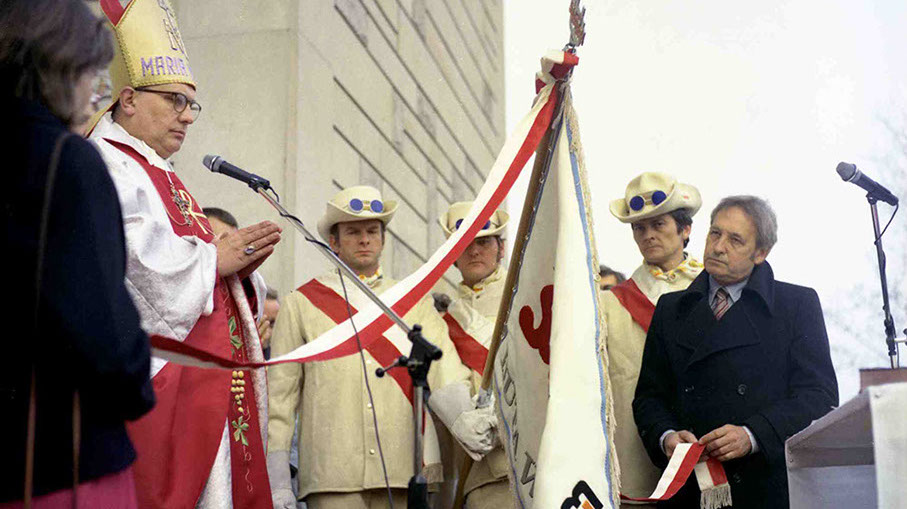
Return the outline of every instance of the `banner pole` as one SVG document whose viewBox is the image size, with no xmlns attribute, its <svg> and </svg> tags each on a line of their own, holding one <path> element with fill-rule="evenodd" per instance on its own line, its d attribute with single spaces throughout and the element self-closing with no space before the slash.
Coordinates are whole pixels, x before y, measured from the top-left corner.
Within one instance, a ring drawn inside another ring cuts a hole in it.
<svg viewBox="0 0 907 509">
<path fill-rule="evenodd" d="M 558 94 L 551 126 L 540 141 L 536 153 L 532 172 L 510 261 L 509 268 L 491 342 L 489 347 L 478 397 L 478 407 L 490 405 L 490 393 L 488 389 L 491 383 L 495 358 L 503 337 L 522 260 L 530 226 L 534 218 L 539 193 L 547 177 L 553 155 L 553 151 L 563 120 L 563 99 L 572 70 L 556 87 L 554 93 Z M 474 462 L 467 454 L 460 465 L 454 504 L 454 509 L 463 509 L 465 502 L 465 483 Z"/>
<path fill-rule="evenodd" d="M 517 278 L 525 250 L 529 228 L 532 223 L 537 207 L 538 195 L 547 177 L 564 116 L 564 102 L 573 70 L 571 69 L 562 80 L 558 81 L 553 92 L 557 94 L 555 109 L 549 129 L 539 143 L 515 241 L 505 287 L 488 353 L 478 396 L 478 406 L 482 407 L 490 405 L 491 396 L 488 390 L 491 383 L 495 358 L 503 338 L 504 329 L 509 316 Z M 570 39 L 562 51 L 576 54 L 576 48 L 583 44 L 585 36 L 584 8 L 581 4 L 581 0 L 571 0 L 569 8 Z M 460 467 L 454 504 L 454 509 L 463 509 L 465 502 L 465 483 L 473 464 L 472 458 L 466 455 Z M 542 147 L 544 147 L 545 158 L 541 161 Z"/>
</svg>

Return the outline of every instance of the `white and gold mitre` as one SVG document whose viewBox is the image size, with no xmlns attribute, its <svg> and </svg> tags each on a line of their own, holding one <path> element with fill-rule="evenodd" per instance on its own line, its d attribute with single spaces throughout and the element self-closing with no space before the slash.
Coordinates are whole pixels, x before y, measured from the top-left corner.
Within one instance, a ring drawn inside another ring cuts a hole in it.
<svg viewBox="0 0 907 509">
<path fill-rule="evenodd" d="M 123 88 L 129 86 L 134 88 L 171 83 L 183 83 L 196 88 L 182 38 L 178 28 L 175 13 L 168 0 L 100 0 L 100 7 L 110 24 L 116 38 L 115 54 L 110 66 L 110 77 L 112 85 L 112 103 L 100 112 L 92 125 L 117 102 Z"/>
</svg>

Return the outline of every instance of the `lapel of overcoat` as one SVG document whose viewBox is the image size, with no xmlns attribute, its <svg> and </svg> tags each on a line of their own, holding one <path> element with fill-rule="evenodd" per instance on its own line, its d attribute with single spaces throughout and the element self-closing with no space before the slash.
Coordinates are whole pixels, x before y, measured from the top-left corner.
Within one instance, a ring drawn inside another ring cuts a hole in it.
<svg viewBox="0 0 907 509">
<path fill-rule="evenodd" d="M 691 285 L 681 301 L 679 311 L 680 324 L 677 344 L 691 352 L 683 369 L 689 369 L 693 364 L 719 352 L 763 342 L 764 327 L 756 324 L 763 324 L 763 308 L 771 313 L 773 297 L 772 287 L 773 277 L 771 269 L 767 262 L 757 266 L 745 288 L 740 300 L 729 309 L 720 321 L 716 320 L 708 301 L 709 287 L 708 274 L 704 271 Z"/>
</svg>

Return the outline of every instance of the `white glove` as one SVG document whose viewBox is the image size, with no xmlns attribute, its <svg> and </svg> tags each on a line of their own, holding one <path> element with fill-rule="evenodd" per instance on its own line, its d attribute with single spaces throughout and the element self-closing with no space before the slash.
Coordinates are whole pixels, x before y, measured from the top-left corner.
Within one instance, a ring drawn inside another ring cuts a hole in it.
<svg viewBox="0 0 907 509">
<path fill-rule="evenodd" d="M 495 447 L 495 431 L 497 420 L 493 406 L 476 409 L 465 382 L 457 382 L 446 386 L 437 391 L 433 391 L 429 401 L 429 406 L 448 428 L 453 436 L 471 458 L 476 461 L 480 460 Z"/>
<path fill-rule="evenodd" d="M 451 429 L 451 433 L 463 447 L 469 456 L 475 461 L 479 461 L 495 447 L 495 440 L 497 419 L 492 406 L 464 412 L 458 417 Z"/>
<path fill-rule="evenodd" d="M 289 451 L 276 451 L 268 453 L 267 460 L 267 466 L 272 494 L 272 502 L 275 509 L 297 509 L 297 503 L 296 496 L 293 494 L 290 482 Z"/>
</svg>

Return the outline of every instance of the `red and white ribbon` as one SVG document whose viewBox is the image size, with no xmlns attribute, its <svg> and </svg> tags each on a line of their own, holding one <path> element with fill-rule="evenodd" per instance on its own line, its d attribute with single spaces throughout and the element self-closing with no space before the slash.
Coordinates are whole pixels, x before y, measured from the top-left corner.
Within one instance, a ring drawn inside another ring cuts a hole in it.
<svg viewBox="0 0 907 509">
<path fill-rule="evenodd" d="M 431 289 L 471 242 L 504 199 L 551 124 L 557 98 L 555 85 L 558 75 L 563 76 L 564 69 L 576 65 L 579 59 L 573 55 L 558 52 L 548 54 L 542 60 L 544 75 L 550 77 L 543 80 L 531 110 L 519 123 L 502 148 L 489 174 L 461 228 L 455 231 L 424 265 L 381 295 L 381 300 L 402 317 Z M 153 354 L 173 362 L 188 365 L 232 369 L 239 367 L 252 367 L 289 362 L 300 363 L 333 359 L 356 353 L 358 349 L 353 327 L 348 319 L 317 338 L 288 353 L 264 363 L 238 364 L 230 360 L 191 347 L 173 339 L 157 337 L 152 342 Z M 393 323 L 375 304 L 369 304 L 356 315 L 356 322 L 362 347 L 366 347 L 379 338 Z"/>
<path fill-rule="evenodd" d="M 701 492 L 700 509 L 715 509 L 731 506 L 732 502 L 730 488 L 723 466 L 720 462 L 712 458 L 708 458 L 705 462 L 700 462 L 700 458 L 703 454 L 705 446 L 697 443 L 682 443 L 677 445 L 666 468 L 655 489 L 649 497 L 643 498 L 634 498 L 621 495 L 622 500 L 645 502 L 655 502 L 667 500 L 674 496 L 686 482 L 692 472 L 694 472 Z"/>
</svg>

